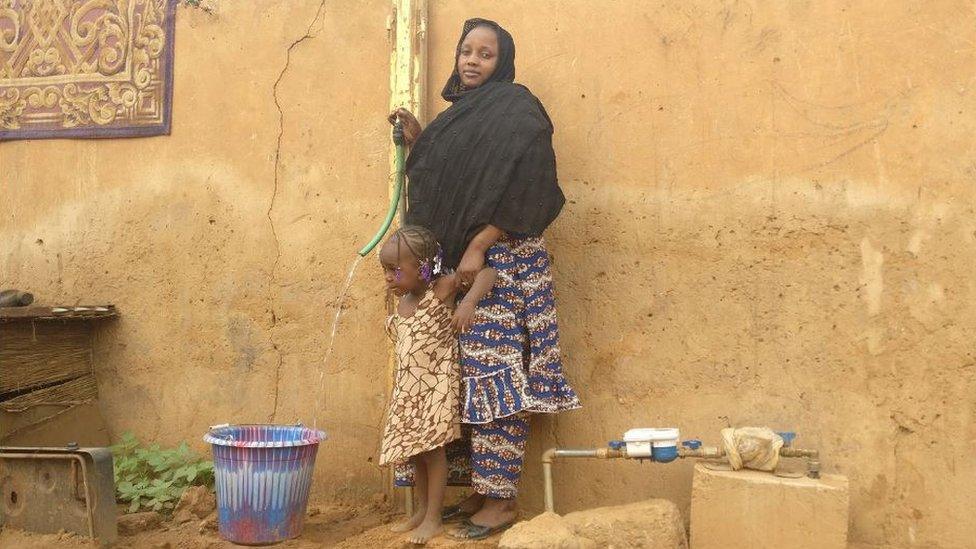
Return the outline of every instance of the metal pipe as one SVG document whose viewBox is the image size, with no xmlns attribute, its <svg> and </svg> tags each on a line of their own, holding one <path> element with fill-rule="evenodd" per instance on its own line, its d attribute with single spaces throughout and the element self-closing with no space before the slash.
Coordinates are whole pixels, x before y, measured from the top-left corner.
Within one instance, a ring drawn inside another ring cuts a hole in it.
<svg viewBox="0 0 976 549">
<path fill-rule="evenodd" d="M 545 510 L 548 512 L 554 512 L 553 492 L 552 483 L 552 471 L 551 473 L 552 460 L 556 451 L 555 447 L 543 452 L 542 460 L 544 483 L 544 496 Z"/>
<path fill-rule="evenodd" d="M 628 458 L 626 448 L 619 449 L 604 447 L 602 448 L 591 448 L 572 449 L 550 448 L 542 454 L 542 462 L 544 482 L 544 495 L 545 511 L 554 513 L 554 501 L 552 471 L 553 460 L 559 458 L 578 458 L 607 459 Z M 782 457 L 795 458 L 808 458 L 808 476 L 819 479 L 819 454 L 818 450 L 812 450 L 784 447 L 779 452 Z M 724 447 L 712 447 L 704 446 L 694 449 L 678 446 L 678 458 L 700 458 L 711 459 L 724 458 L 726 454 Z M 631 459 L 652 459 L 649 455 Z"/>
<path fill-rule="evenodd" d="M 597 449 L 555 449 L 553 457 L 560 458 L 597 458 L 598 454 Z"/>
<path fill-rule="evenodd" d="M 696 449 L 687 448 L 682 446 L 678 448 L 678 454 L 679 458 L 687 458 L 691 457 L 696 458 L 721 458 L 725 456 L 725 452 L 724 448 L 703 446 Z"/>
<path fill-rule="evenodd" d="M 819 450 L 811 450 L 788 447 L 782 447 L 779 452 L 780 456 L 790 458 L 811 458 L 815 459 L 819 457 Z"/>
<path fill-rule="evenodd" d="M 547 512 L 554 512 L 554 501 L 552 481 L 552 463 L 555 458 L 579 458 L 610 459 L 627 458 L 626 450 L 620 449 L 604 448 L 582 449 L 570 449 L 550 448 L 543 453 L 542 459 L 544 482 L 544 492 L 545 508 Z"/>
</svg>

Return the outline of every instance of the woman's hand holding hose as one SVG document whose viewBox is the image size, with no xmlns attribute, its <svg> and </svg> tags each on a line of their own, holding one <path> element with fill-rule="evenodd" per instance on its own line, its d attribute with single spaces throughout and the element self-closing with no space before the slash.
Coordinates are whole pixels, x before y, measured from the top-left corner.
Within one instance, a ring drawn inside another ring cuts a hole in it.
<svg viewBox="0 0 976 549">
<path fill-rule="evenodd" d="M 403 128 L 405 143 L 408 146 L 412 146 L 420 134 L 422 130 L 419 122 L 413 114 L 408 110 L 401 107 L 389 114 L 388 120 L 391 124 L 395 124 L 398 119 L 401 123 Z"/>
</svg>

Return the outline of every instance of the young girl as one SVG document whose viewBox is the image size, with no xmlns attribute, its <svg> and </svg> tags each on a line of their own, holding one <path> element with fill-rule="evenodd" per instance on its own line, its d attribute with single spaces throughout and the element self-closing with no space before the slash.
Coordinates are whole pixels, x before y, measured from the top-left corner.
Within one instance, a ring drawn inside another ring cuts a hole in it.
<svg viewBox="0 0 976 549">
<path fill-rule="evenodd" d="M 379 256 L 385 275 L 387 286 L 398 298 L 395 311 L 388 320 L 387 328 L 395 343 L 396 375 L 382 445 L 380 465 L 409 463 L 414 466 L 417 503 L 415 515 L 394 527 L 393 531 L 408 532 L 410 543 L 423 544 L 442 529 L 441 513 L 447 477 L 446 444 L 460 437 L 460 376 L 456 333 L 470 327 L 476 305 L 494 284 L 496 272 L 488 267 L 479 271 L 470 289 L 455 309 L 454 304 L 459 285 L 456 274 L 440 275 L 440 248 L 431 231 L 419 226 L 404 226 L 393 234 L 382 247 Z"/>
</svg>

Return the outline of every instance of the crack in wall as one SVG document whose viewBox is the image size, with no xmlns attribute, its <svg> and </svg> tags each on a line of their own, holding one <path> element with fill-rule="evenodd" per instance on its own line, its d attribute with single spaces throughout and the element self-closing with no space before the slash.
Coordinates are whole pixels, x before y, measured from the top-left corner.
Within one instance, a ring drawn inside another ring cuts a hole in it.
<svg viewBox="0 0 976 549">
<path fill-rule="evenodd" d="M 279 116 L 279 130 L 277 135 L 274 162 L 274 176 L 272 194 L 266 214 L 275 244 L 275 257 L 269 277 L 269 300 L 271 304 L 271 331 L 276 326 L 277 318 L 274 310 L 273 293 L 277 269 L 281 258 L 280 242 L 272 215 L 279 187 L 279 180 L 281 148 L 284 130 L 284 113 L 278 97 L 278 88 L 290 66 L 292 50 L 303 42 L 316 36 L 312 31 L 320 19 L 325 7 L 326 0 L 322 0 L 317 9 L 314 18 L 309 24 L 303 36 L 293 41 L 286 50 L 286 61 L 273 86 L 273 100 Z M 272 412 L 269 416 L 269 423 L 274 423 L 277 415 L 283 354 L 278 345 L 274 343 L 272 335 L 272 345 L 278 356 L 275 373 L 275 381 Z"/>
</svg>

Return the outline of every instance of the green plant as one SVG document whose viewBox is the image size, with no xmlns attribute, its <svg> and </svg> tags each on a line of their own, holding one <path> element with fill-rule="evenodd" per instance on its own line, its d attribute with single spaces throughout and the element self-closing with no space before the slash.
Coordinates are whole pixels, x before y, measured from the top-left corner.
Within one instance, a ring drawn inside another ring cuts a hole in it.
<svg viewBox="0 0 976 549">
<path fill-rule="evenodd" d="M 114 472 L 117 501 L 129 503 L 128 512 L 133 513 L 139 510 L 169 511 L 173 509 L 185 489 L 193 485 L 213 486 L 213 465 L 211 461 L 198 458 L 189 448 L 185 440 L 176 449 L 161 449 L 157 443 L 143 448 L 134 434 L 126 432 L 112 449 L 114 457 Z"/>
</svg>

